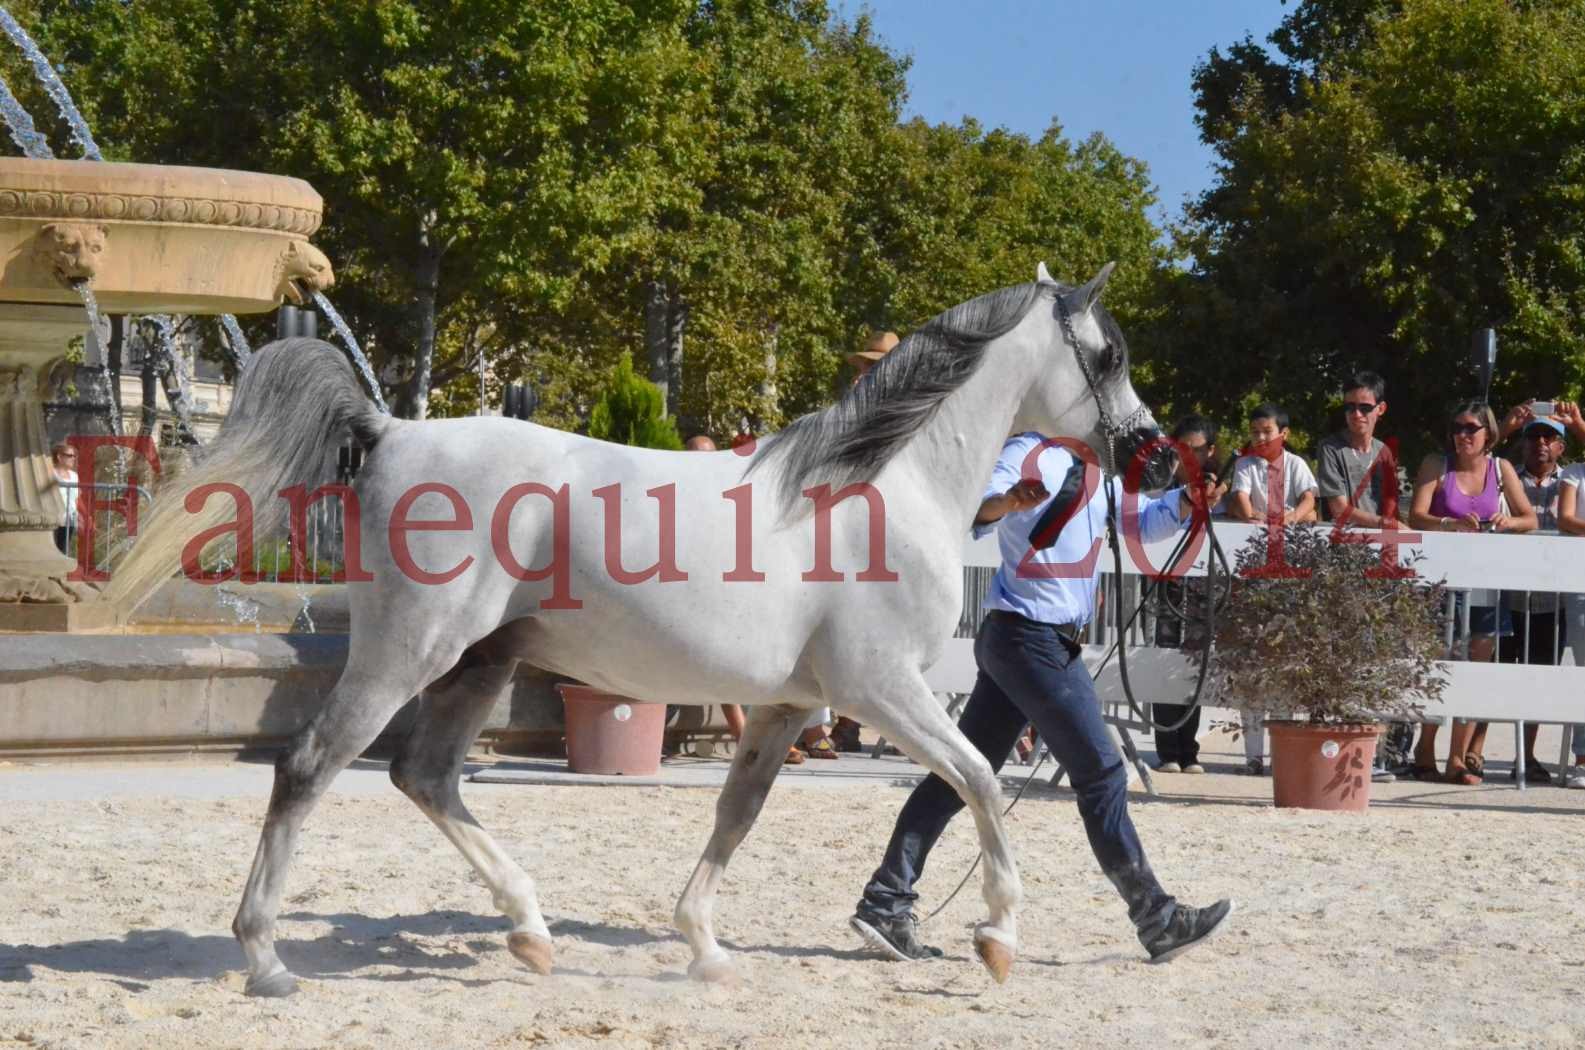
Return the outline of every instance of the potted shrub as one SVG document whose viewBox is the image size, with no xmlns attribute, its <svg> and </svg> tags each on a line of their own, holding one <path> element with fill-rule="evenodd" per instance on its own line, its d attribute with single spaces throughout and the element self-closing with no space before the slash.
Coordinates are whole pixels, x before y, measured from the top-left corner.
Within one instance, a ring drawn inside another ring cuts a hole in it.
<svg viewBox="0 0 1585 1050">
<path fill-rule="evenodd" d="M 565 730 L 569 770 L 581 773 L 648 775 L 659 769 L 666 718 L 666 705 L 647 703 L 573 682 L 557 685 L 564 704 Z M 631 446 L 681 451 L 683 445 L 673 420 L 665 416 L 663 395 L 658 387 L 635 373 L 630 355 L 624 354 L 614 367 L 591 412 L 589 436 Z"/>
<path fill-rule="evenodd" d="M 1383 571 L 1381 549 L 1329 528 L 1289 525 L 1279 532 L 1262 530 L 1237 550 L 1230 600 L 1217 611 L 1211 676 L 1218 702 L 1262 717 L 1270 733 L 1275 805 L 1337 810 L 1363 810 L 1368 806 L 1372 757 L 1382 722 L 1416 720 L 1426 703 L 1439 700 L 1447 683 L 1438 664 L 1443 654 L 1445 589 L 1418 576 L 1416 554 L 1397 575 Z M 1236 722 L 1220 726 L 1235 733 L 1242 727 Z"/>
</svg>

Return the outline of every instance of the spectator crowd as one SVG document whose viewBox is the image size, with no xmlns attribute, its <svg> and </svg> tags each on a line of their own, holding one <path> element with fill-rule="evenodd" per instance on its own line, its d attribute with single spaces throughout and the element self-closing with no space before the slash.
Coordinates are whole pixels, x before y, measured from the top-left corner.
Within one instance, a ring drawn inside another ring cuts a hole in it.
<svg viewBox="0 0 1585 1050">
<path fill-rule="evenodd" d="M 1410 481 L 1375 430 L 1388 411 L 1384 379 L 1373 372 L 1358 372 L 1345 383 L 1342 429 L 1317 442 L 1314 465 L 1288 447 L 1291 420 L 1279 405 L 1262 404 L 1248 414 L 1248 443 L 1224 464 L 1217 464 L 1218 427 L 1201 416 L 1186 417 L 1173 429 L 1187 468 L 1190 457 L 1219 481 L 1225 494 L 1215 513 L 1245 523 L 1279 519 L 1285 524 L 1327 521 L 1349 528 L 1518 533 L 1546 530 L 1585 536 L 1585 503 L 1578 498 L 1585 481 L 1585 463 L 1568 464 L 1564 458 L 1569 437 L 1585 446 L 1585 421 L 1577 404 L 1565 401 L 1529 401 L 1512 408 L 1500 421 L 1486 402 L 1466 401 L 1454 405 L 1447 416 L 1445 450 L 1426 456 Z M 1469 660 L 1556 665 L 1571 644 L 1576 664 L 1585 665 L 1585 595 L 1475 591 L 1459 595 L 1455 622 L 1469 625 L 1459 640 Z M 1438 725 L 1425 722 L 1415 742 L 1412 725 L 1398 725 L 1382 736 L 1373 779 L 1388 780 L 1403 776 L 1468 785 L 1482 783 L 1487 724 L 1455 720 L 1448 730 L 1446 769 L 1437 768 Z M 1156 705 L 1156 722 L 1175 727 L 1156 734 L 1159 769 L 1168 772 L 1202 772 L 1195 733 L 1199 722 L 1180 707 Z M 1536 725 L 1526 730 L 1524 774 L 1528 784 L 1561 780 L 1567 787 L 1585 789 L 1585 726 L 1573 727 L 1574 764 L 1555 775 L 1535 757 Z M 1245 723 L 1243 772 L 1259 776 L 1266 772 L 1260 727 Z M 1157 644 L 1196 644 L 1192 638 L 1164 637 L 1158 629 Z"/>
</svg>

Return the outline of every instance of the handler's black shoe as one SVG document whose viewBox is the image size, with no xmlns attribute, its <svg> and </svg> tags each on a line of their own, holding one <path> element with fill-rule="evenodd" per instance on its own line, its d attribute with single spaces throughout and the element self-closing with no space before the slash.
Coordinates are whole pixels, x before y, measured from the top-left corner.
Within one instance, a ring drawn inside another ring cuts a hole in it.
<svg viewBox="0 0 1585 1050">
<path fill-rule="evenodd" d="M 1208 939 L 1222 927 L 1224 921 L 1234 908 L 1232 900 L 1224 899 L 1204 908 L 1178 907 L 1164 930 L 1145 942 L 1152 963 L 1161 963 L 1169 961 L 1198 943 Z"/>
<path fill-rule="evenodd" d="M 850 927 L 863 938 L 867 945 L 895 961 L 915 961 L 939 958 L 944 954 L 941 949 L 921 943 L 917 936 L 917 922 L 912 913 L 893 920 L 860 909 L 850 919 Z"/>
</svg>

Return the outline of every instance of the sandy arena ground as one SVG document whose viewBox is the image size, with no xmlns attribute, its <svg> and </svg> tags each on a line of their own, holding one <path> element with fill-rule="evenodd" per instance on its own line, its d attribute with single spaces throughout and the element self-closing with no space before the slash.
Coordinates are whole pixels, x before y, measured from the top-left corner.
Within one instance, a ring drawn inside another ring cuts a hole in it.
<svg viewBox="0 0 1585 1050">
<path fill-rule="evenodd" d="M 698 987 L 682 975 L 689 956 L 669 915 L 707 833 L 715 792 L 671 787 L 464 786 L 476 815 L 534 875 L 558 946 L 555 975 L 540 979 L 519 966 L 504 948 L 505 923 L 460 857 L 376 769 L 350 772 L 307 824 L 278 930 L 281 957 L 305 980 L 297 997 L 271 1002 L 242 997 L 241 955 L 229 932 L 267 794 L 268 769 L 209 769 L 160 763 L 123 767 L 107 780 L 86 766 L 0 768 L 0 1048 L 346 1047 L 1174 1047 L 1578 1047 L 1585 1030 L 1585 941 L 1579 934 L 1585 887 L 1585 792 L 1512 789 L 1500 772 L 1479 790 L 1412 784 L 1379 787 L 1367 818 L 1272 810 L 1268 782 L 1224 775 L 1164 777 L 1165 799 L 1133 798 L 1132 814 L 1168 887 L 1195 904 L 1231 894 L 1240 907 L 1227 934 L 1163 967 L 1147 965 L 1118 900 L 1092 860 L 1070 795 L 1032 791 L 1009 818 L 1026 889 L 1021 957 L 1007 986 L 995 987 L 973 959 L 969 928 L 983 913 L 976 880 L 925 932 L 949 954 L 935 964 L 891 964 L 863 954 L 845 921 L 906 793 L 900 774 L 868 772 L 849 786 L 790 781 L 775 793 L 723 886 L 717 928 L 741 965 L 737 988 Z M 976 853 L 966 818 L 949 830 L 921 887 L 930 908 L 952 889 Z M 1230 769 L 1236 746 L 1213 736 L 1210 759 Z"/>
</svg>

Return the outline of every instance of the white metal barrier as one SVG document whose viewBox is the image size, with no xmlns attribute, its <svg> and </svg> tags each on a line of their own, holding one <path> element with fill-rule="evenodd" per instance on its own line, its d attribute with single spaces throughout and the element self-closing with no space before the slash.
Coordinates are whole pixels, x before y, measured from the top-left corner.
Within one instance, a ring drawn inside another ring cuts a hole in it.
<svg viewBox="0 0 1585 1050">
<path fill-rule="evenodd" d="M 1422 576 L 1458 591 L 1477 589 L 1506 592 L 1497 599 L 1505 604 L 1508 593 L 1537 591 L 1585 595 L 1585 537 L 1552 534 L 1410 533 L 1420 538 L 1400 548 L 1400 557 L 1425 556 L 1416 567 Z M 1526 723 L 1555 724 L 1585 723 L 1585 678 L 1564 653 L 1564 665 L 1485 663 L 1450 660 L 1441 662 L 1448 683 L 1440 703 L 1425 706 L 1424 720 L 1442 722 L 1452 718 L 1515 723 L 1516 735 Z M 1141 703 L 1181 703 L 1192 694 L 1197 670 L 1181 651 L 1142 643 L 1150 631 L 1130 631 L 1129 659 L 1130 681 Z M 933 690 L 959 693 L 971 691 L 976 673 L 972 634 L 962 628 L 926 676 Z M 1001 564 L 995 534 L 965 545 L 966 581 L 984 579 L 984 569 Z M 1217 521 L 1217 537 L 1231 564 L 1236 550 L 1263 526 Z M 1097 692 L 1108 708 L 1125 703 L 1115 657 L 1097 680 Z M 1156 571 L 1163 567 L 1178 538 L 1142 544 L 1145 556 Z M 1103 625 L 1085 648 L 1085 661 L 1094 667 L 1109 649 L 1109 625 Z M 1141 568 L 1124 545 L 1123 567 L 1136 595 Z M 984 589 L 965 595 L 965 627 L 974 620 Z M 1570 642 L 1585 653 L 1585 624 L 1575 623 Z M 1208 546 L 1203 544 L 1188 574 L 1203 575 Z M 1103 550 L 1101 565 L 1109 577 L 1112 566 L 1110 550 Z M 1564 734 L 1562 763 L 1568 763 L 1568 733 Z"/>
</svg>

